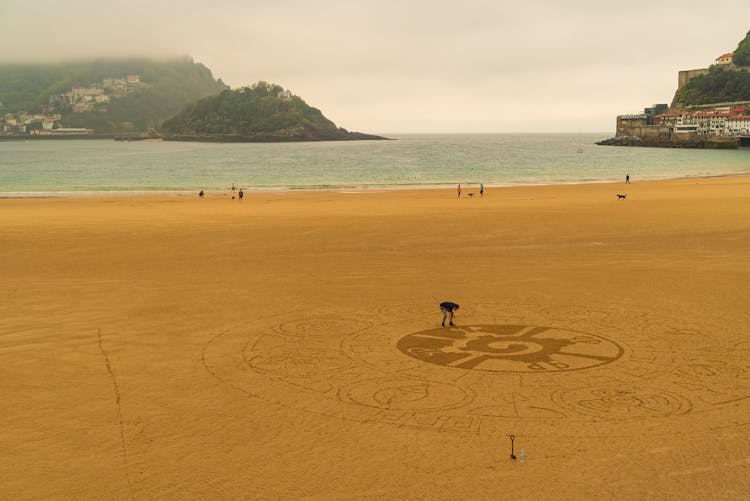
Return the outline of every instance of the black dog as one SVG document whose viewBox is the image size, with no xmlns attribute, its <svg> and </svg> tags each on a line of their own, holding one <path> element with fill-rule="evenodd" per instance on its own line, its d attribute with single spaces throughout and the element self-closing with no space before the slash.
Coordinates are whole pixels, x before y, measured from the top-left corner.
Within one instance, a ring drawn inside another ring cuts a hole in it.
<svg viewBox="0 0 750 501">
<path fill-rule="evenodd" d="M 617 194 L 617 198 L 620 199 L 626 199 L 627 194 Z"/>
</svg>

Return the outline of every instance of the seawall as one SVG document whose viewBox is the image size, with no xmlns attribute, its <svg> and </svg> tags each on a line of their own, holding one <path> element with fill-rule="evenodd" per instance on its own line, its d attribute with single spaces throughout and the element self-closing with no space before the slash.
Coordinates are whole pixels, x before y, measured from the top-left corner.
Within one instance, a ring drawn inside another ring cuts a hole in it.
<svg viewBox="0 0 750 501">
<path fill-rule="evenodd" d="M 672 134 L 667 137 L 649 137 L 627 136 L 620 136 L 597 142 L 598 145 L 651 147 L 672 148 L 720 149 L 737 149 L 740 145 L 740 140 L 733 138 L 722 138 L 710 136 L 700 136 L 693 134 Z"/>
</svg>

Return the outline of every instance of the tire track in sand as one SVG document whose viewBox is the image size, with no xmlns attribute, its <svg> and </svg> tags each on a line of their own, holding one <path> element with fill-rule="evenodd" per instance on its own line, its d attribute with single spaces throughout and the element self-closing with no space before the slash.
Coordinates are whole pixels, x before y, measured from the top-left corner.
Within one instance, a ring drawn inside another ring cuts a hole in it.
<svg viewBox="0 0 750 501">
<path fill-rule="evenodd" d="M 130 494 L 131 500 L 134 499 L 134 495 L 132 483 L 130 477 L 128 465 L 126 443 L 125 441 L 123 416 L 121 404 L 121 396 L 119 386 L 111 365 L 111 363 L 107 351 L 104 349 L 101 329 L 99 329 L 97 335 L 99 348 L 104 358 L 107 371 L 111 379 L 115 394 L 115 400 L 118 412 L 122 455 L 124 471 Z"/>
</svg>

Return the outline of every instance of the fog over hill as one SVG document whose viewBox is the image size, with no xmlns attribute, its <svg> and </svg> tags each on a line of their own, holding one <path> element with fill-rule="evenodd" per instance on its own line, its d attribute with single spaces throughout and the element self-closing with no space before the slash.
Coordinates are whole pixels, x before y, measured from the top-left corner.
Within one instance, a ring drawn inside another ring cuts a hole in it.
<svg viewBox="0 0 750 501">
<path fill-rule="evenodd" d="M 205 96 L 216 94 L 228 88 L 223 82 L 215 78 L 207 67 L 188 58 L 177 58 L 166 60 L 136 59 L 107 59 L 51 64 L 0 64 L 0 100 L 3 112 L 16 114 L 15 118 L 26 130 L 49 131 L 59 128 L 79 128 L 92 129 L 96 134 L 109 133 L 141 132 L 160 127 L 162 121 L 174 115 L 188 104 Z M 35 123 L 27 123 L 29 119 L 21 120 L 22 114 L 43 116 Z"/>
</svg>

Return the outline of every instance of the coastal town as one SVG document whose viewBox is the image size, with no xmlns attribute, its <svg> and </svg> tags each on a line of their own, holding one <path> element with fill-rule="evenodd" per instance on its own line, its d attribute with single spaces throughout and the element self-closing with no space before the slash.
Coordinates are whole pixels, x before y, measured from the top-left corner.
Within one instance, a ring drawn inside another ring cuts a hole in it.
<svg viewBox="0 0 750 501">
<path fill-rule="evenodd" d="M 140 75 L 127 75 L 119 77 L 109 77 L 85 87 L 79 86 L 74 86 L 68 91 L 50 96 L 48 104 L 41 107 L 38 113 L 21 112 L 0 114 L 0 135 L 11 136 L 39 136 L 94 135 L 94 129 L 66 127 L 62 125 L 63 116 L 67 113 L 106 112 L 108 104 L 115 100 L 131 95 L 146 86 L 140 79 Z M 0 113 L 3 107 L 0 101 Z"/>
<path fill-rule="evenodd" d="M 672 134 L 691 134 L 726 136 L 736 137 L 750 134 L 750 101 L 744 101 L 717 105 L 711 105 L 692 110 L 668 111 L 667 104 L 661 104 L 645 109 L 643 113 L 618 116 L 618 135 L 625 135 L 639 130 L 644 136 Z M 655 110 L 664 110 L 657 114 Z M 645 127 L 652 127 L 651 132 Z"/>
<path fill-rule="evenodd" d="M 681 102 L 674 102 L 670 105 L 658 104 L 644 109 L 642 113 L 621 115 L 617 116 L 616 135 L 613 139 L 604 141 L 598 144 L 635 145 L 673 146 L 702 147 L 733 147 L 750 145 L 750 101 L 735 101 L 731 102 L 684 106 Z M 678 75 L 678 91 L 694 78 L 708 73 L 709 69 L 681 70 Z M 733 64 L 733 53 L 726 53 L 716 59 L 714 67 L 726 71 L 747 71 L 737 67 Z"/>
</svg>

